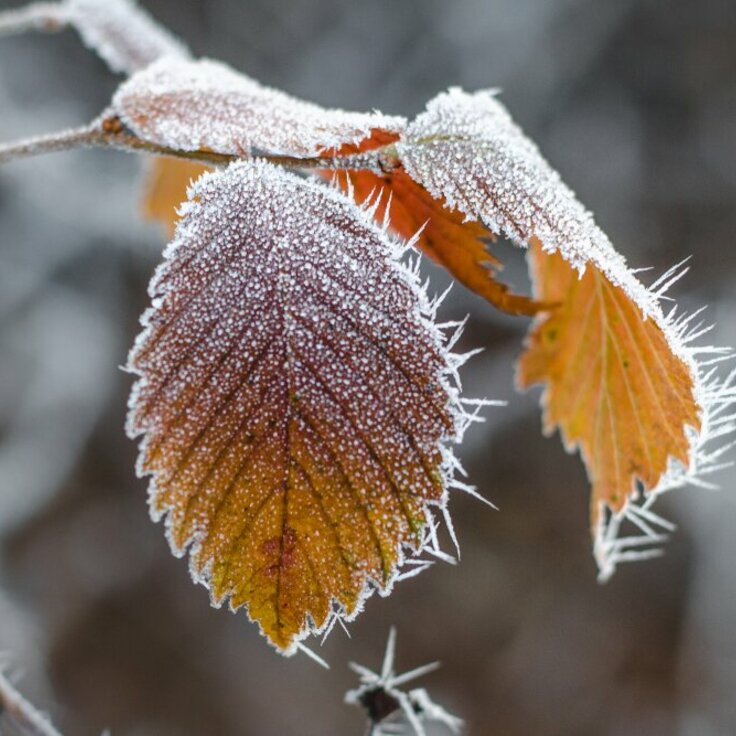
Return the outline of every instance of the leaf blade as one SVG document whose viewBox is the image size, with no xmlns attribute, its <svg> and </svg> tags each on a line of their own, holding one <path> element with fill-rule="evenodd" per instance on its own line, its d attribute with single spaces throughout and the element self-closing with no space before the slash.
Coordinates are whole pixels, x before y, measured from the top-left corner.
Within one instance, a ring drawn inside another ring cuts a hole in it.
<svg viewBox="0 0 736 736">
<path fill-rule="evenodd" d="M 96 52 L 108 65 L 112 71 L 132 74 L 165 56 L 183 59 L 189 58 L 189 51 L 183 43 L 155 20 L 133 0 L 65 0 L 59 5 L 64 19 L 76 28 L 85 44 Z"/>
<path fill-rule="evenodd" d="M 661 328 L 654 319 L 645 320 L 640 308 L 593 266 L 581 276 L 558 254 L 548 254 L 535 242 L 529 254 L 539 297 L 559 300 L 561 305 L 532 328 L 516 374 L 521 389 L 540 382 L 546 385 L 543 401 L 545 429 L 548 433 L 559 427 L 568 451 L 580 449 L 592 484 L 591 523 L 595 534 L 603 505 L 617 514 L 642 487 L 646 493 L 656 488 L 673 458 L 685 466 L 690 464 L 690 439 L 685 428 L 701 429 L 700 409 L 693 392 L 693 379 L 688 365 L 674 354 Z"/>
<path fill-rule="evenodd" d="M 734 403 L 733 375 L 722 381 L 700 358 L 711 353 L 721 358 L 728 350 L 711 346 L 694 347 L 689 344 L 698 336 L 698 328 L 690 329 L 688 316 L 664 315 L 660 301 L 664 290 L 682 274 L 670 272 L 651 289 L 642 284 L 579 200 L 512 119 L 492 90 L 469 94 L 455 88 L 429 102 L 426 111 L 410 124 L 395 147 L 406 171 L 435 197 L 444 197 L 448 204 L 524 247 L 533 244 L 532 264 L 538 259 L 554 259 L 565 270 L 560 283 L 573 285 L 573 271 L 604 289 L 604 308 L 598 311 L 598 332 L 609 336 L 600 346 L 604 360 L 599 356 L 586 366 L 582 356 L 570 355 L 567 370 L 585 385 L 575 387 L 579 406 L 569 402 L 567 417 L 561 409 L 559 419 L 573 425 L 567 429 L 575 436 L 582 435 L 591 414 L 598 417 L 593 443 L 587 447 L 589 469 L 608 457 L 605 477 L 619 477 L 619 491 L 597 487 L 593 495 L 609 501 L 591 505 L 594 536 L 594 553 L 602 580 L 611 576 L 618 562 L 653 555 L 653 550 L 639 547 L 663 541 L 655 529 L 668 530 L 667 522 L 652 514 L 650 507 L 657 494 L 690 484 L 705 484 L 701 476 L 712 469 L 722 449 L 706 450 L 706 444 L 736 430 L 728 421 L 720 428 L 718 414 Z M 657 343 L 651 360 L 663 359 L 656 369 L 674 374 L 674 395 L 665 413 L 640 412 L 640 402 L 613 367 L 611 356 L 619 356 L 621 335 L 627 332 Z M 654 454 L 649 440 L 632 449 L 630 435 L 621 435 L 615 409 L 606 392 L 600 390 L 602 376 L 604 386 L 616 381 L 617 392 L 641 438 L 641 426 L 648 430 L 657 429 L 664 451 Z M 536 375 L 552 385 L 561 378 L 550 374 L 551 358 L 537 347 Z M 555 288 L 539 288 L 534 292 L 538 300 L 561 298 L 560 315 L 565 315 L 567 294 Z M 616 433 L 622 437 L 624 464 L 615 466 L 619 454 L 604 451 L 606 440 Z M 623 521 L 629 521 L 639 531 L 648 530 L 644 536 L 618 538 Z M 632 484 L 638 473 L 644 476 L 647 495 L 642 499 Z M 590 317 L 579 302 L 575 311 L 580 326 Z M 610 315 L 616 315 L 614 338 L 610 337 Z M 527 352 L 525 369 L 531 372 L 533 361 Z M 643 517 L 656 519 L 653 527 L 642 524 Z M 601 314 L 609 314 L 608 322 L 601 322 Z M 556 424 L 548 420 L 547 430 Z M 554 311 L 546 320 L 554 321 Z"/>
<path fill-rule="evenodd" d="M 141 376 L 132 395 L 128 429 L 132 436 L 144 434 L 138 471 L 151 475 L 151 510 L 155 518 L 166 516 L 170 544 L 177 555 L 189 550 L 193 576 L 209 585 L 214 604 L 229 599 L 232 608 L 245 606 L 276 648 L 290 654 L 301 637 L 327 626 L 336 609 L 350 619 L 373 587 L 388 592 L 406 555 L 422 549 L 428 504 L 444 507 L 451 472 L 447 445 L 457 438 L 463 422 L 455 392 L 448 384 L 449 360 L 422 310 L 423 298 L 406 270 L 395 263 L 394 244 L 361 212 L 336 192 L 259 163 L 241 163 L 197 180 L 165 262 L 151 282 L 154 305 L 145 317 L 146 328 L 130 355 L 129 367 Z"/>
</svg>

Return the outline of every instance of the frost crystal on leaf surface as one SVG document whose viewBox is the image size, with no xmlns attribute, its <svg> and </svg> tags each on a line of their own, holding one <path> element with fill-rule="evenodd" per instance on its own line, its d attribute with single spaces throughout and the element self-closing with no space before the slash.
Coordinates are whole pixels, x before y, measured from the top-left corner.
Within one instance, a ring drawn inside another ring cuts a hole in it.
<svg viewBox="0 0 736 736">
<path fill-rule="evenodd" d="M 324 108 L 292 97 L 280 91 L 266 87 L 222 63 L 206 59 L 190 62 L 164 59 L 130 79 L 117 91 L 112 105 L 125 123 L 140 137 L 158 144 L 187 151 L 205 149 L 224 154 L 246 156 L 254 149 L 285 155 L 311 156 L 347 145 L 358 145 L 371 138 L 374 133 L 397 137 L 405 123 L 404 119 L 373 113 L 360 113 Z"/>
<path fill-rule="evenodd" d="M 448 208 L 461 210 L 468 219 L 482 221 L 493 233 L 504 234 L 522 246 L 536 236 L 546 251 L 559 251 L 567 261 L 581 271 L 588 262 L 598 266 L 612 282 L 625 288 L 648 314 L 657 309 L 656 301 L 628 271 L 623 257 L 616 252 L 606 235 L 596 225 L 593 218 L 542 156 L 535 144 L 525 136 L 491 90 L 469 94 L 455 87 L 430 101 L 425 112 L 410 124 L 397 147 L 401 161 L 409 174 L 438 198 L 445 197 Z"/>
<path fill-rule="evenodd" d="M 690 483 L 703 484 L 702 476 L 715 468 L 724 448 L 707 449 L 704 445 L 736 429 L 726 410 L 734 403 L 733 379 L 719 380 L 701 355 L 722 356 L 723 349 L 691 345 L 705 331 L 686 317 L 662 311 L 661 300 L 667 288 L 685 272 L 677 268 L 649 288 L 642 284 L 587 211 L 511 118 L 491 90 L 470 94 L 453 88 L 428 103 L 427 110 L 408 126 L 396 148 L 407 173 L 438 199 L 522 245 L 536 244 L 532 265 L 536 276 L 535 297 L 548 303 L 558 301 L 562 306 L 537 319 L 519 369 L 522 386 L 539 380 L 548 384 L 543 400 L 548 431 L 559 425 L 569 450 L 580 448 L 594 486 L 591 520 L 595 537 L 595 554 L 603 579 L 611 575 L 618 562 L 652 554 L 649 545 L 661 542 L 669 524 L 651 512 L 652 499 L 661 492 Z M 555 253 L 587 279 L 581 289 L 561 289 L 568 277 L 544 278 L 563 269 L 551 260 Z M 639 534 L 618 538 L 622 520 L 630 521 Z M 598 395 L 592 399 L 588 387 L 598 385 Z"/>
<path fill-rule="evenodd" d="M 444 511 L 456 464 L 447 444 L 458 440 L 471 418 L 463 412 L 453 378 L 463 358 L 449 353 L 416 275 L 398 260 L 403 250 L 366 213 L 336 191 L 263 163 L 240 162 L 221 172 L 203 175 L 192 187 L 174 238 L 150 286 L 153 305 L 142 319 L 145 329 L 131 353 L 129 367 L 141 376 L 131 396 L 129 434 L 143 434 L 139 471 L 152 476 L 150 500 L 153 517 L 166 516 L 170 546 L 179 555 L 190 545 L 193 578 L 207 585 L 217 606 L 228 598 L 233 609 L 243 606 L 277 648 L 290 654 L 303 636 L 357 615 L 369 591 L 389 592 L 403 562 L 417 564 L 420 551 L 437 551 L 432 505 Z"/>
<path fill-rule="evenodd" d="M 132 0 L 65 0 L 60 9 L 64 20 L 76 28 L 87 46 L 93 49 L 114 71 L 130 74 L 144 68 L 161 57 L 187 58 L 189 53 L 185 45 L 160 25 Z"/>
</svg>

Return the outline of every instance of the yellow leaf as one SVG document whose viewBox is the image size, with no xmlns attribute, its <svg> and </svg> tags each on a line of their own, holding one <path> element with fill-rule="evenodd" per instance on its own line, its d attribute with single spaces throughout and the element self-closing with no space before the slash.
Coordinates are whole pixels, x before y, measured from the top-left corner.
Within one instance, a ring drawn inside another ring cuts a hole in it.
<svg viewBox="0 0 736 736">
<path fill-rule="evenodd" d="M 687 365 L 675 355 L 656 320 L 643 318 L 641 309 L 597 268 L 589 263 L 583 277 L 557 253 L 547 253 L 533 240 L 529 256 L 537 298 L 561 304 L 542 318 L 532 329 L 518 367 L 518 382 L 522 388 L 538 382 L 546 384 L 543 399 L 545 432 L 550 433 L 559 427 L 568 450 L 579 448 L 592 483 L 591 522 L 595 533 L 603 505 L 618 513 L 641 485 L 645 491 L 654 489 L 665 472 L 670 458 L 689 464 L 690 443 L 685 427 L 700 428 L 700 412 L 694 393 L 694 380 Z"/>
</svg>

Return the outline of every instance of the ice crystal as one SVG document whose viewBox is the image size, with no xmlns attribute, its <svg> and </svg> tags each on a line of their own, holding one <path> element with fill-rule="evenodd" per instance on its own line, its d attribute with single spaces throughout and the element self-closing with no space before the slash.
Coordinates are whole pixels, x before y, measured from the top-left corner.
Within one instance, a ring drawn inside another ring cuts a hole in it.
<svg viewBox="0 0 736 736">
<path fill-rule="evenodd" d="M 356 663 L 351 663 L 349 667 L 360 676 L 360 687 L 346 692 L 345 703 L 362 707 L 366 710 L 371 725 L 370 736 L 406 733 L 402 724 L 396 722 L 397 716 L 402 715 L 416 736 L 426 736 L 424 722 L 442 723 L 454 734 L 460 733 L 464 722 L 433 702 L 425 689 L 419 688 L 404 692 L 401 686 L 439 668 L 439 663 L 432 663 L 401 674 L 396 674 L 394 670 L 396 639 L 396 630 L 392 627 L 390 631 L 380 673 L 374 672 Z"/>
<path fill-rule="evenodd" d="M 130 74 L 140 70 L 162 57 L 187 58 L 189 53 L 184 44 L 161 26 L 133 0 L 66 0 L 60 7 L 63 20 L 76 28 L 87 46 L 93 49 L 114 71 Z"/>
<path fill-rule="evenodd" d="M 406 122 L 401 118 L 384 116 L 378 113 L 360 113 L 324 108 L 292 97 L 280 91 L 266 87 L 220 62 L 204 59 L 192 62 L 164 59 L 129 79 L 116 93 L 112 104 L 127 125 L 140 137 L 158 144 L 182 150 L 208 149 L 218 153 L 245 156 L 255 149 L 283 155 L 310 156 L 348 144 L 358 144 L 367 140 L 375 131 L 398 135 Z"/>
</svg>

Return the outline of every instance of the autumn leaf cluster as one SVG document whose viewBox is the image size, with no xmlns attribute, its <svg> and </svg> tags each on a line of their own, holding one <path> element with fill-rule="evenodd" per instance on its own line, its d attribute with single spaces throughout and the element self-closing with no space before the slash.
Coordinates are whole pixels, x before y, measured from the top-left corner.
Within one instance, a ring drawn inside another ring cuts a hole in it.
<svg viewBox="0 0 736 736">
<path fill-rule="evenodd" d="M 127 0 L 115 0 L 104 13 L 98 0 L 66 0 L 53 10 L 57 23 L 73 25 L 113 68 L 128 75 L 90 131 L 90 141 L 159 155 L 150 161 L 144 213 L 164 223 L 171 239 L 150 286 L 151 303 L 127 367 L 139 377 L 131 395 L 128 433 L 142 438 L 138 471 L 150 477 L 150 508 L 155 519 L 164 519 L 174 554 L 189 554 L 191 575 L 209 589 L 213 603 L 245 608 L 276 648 L 290 654 L 302 638 L 357 615 L 373 590 L 387 596 L 396 581 L 420 571 L 434 558 L 447 558 L 438 543 L 437 526 L 444 520 L 455 540 L 448 508 L 450 489 L 472 491 L 452 450 L 485 403 L 463 398 L 458 371 L 467 357 L 453 353 L 459 325 L 438 323 L 439 300 L 431 300 L 419 278 L 417 254 L 422 253 L 495 308 L 533 321 L 516 369 L 519 388 L 541 383 L 545 433 L 559 432 L 568 451 L 579 451 L 591 482 L 590 517 L 595 556 L 603 579 L 622 561 L 648 555 L 670 525 L 650 509 L 662 491 L 704 479 L 723 451 L 708 444 L 734 429 L 727 409 L 735 398 L 730 378 L 720 379 L 710 364 L 724 356 L 718 349 L 692 345 L 704 330 L 689 317 L 661 308 L 665 290 L 685 272 L 678 267 L 646 287 L 492 91 L 466 92 L 455 87 L 435 97 L 415 119 L 323 108 L 269 88 L 217 61 L 192 58 L 186 48 Z M 533 295 L 514 294 L 501 279 L 502 262 L 487 246 L 498 239 L 497 254 L 514 245 L 527 248 Z"/>
</svg>

